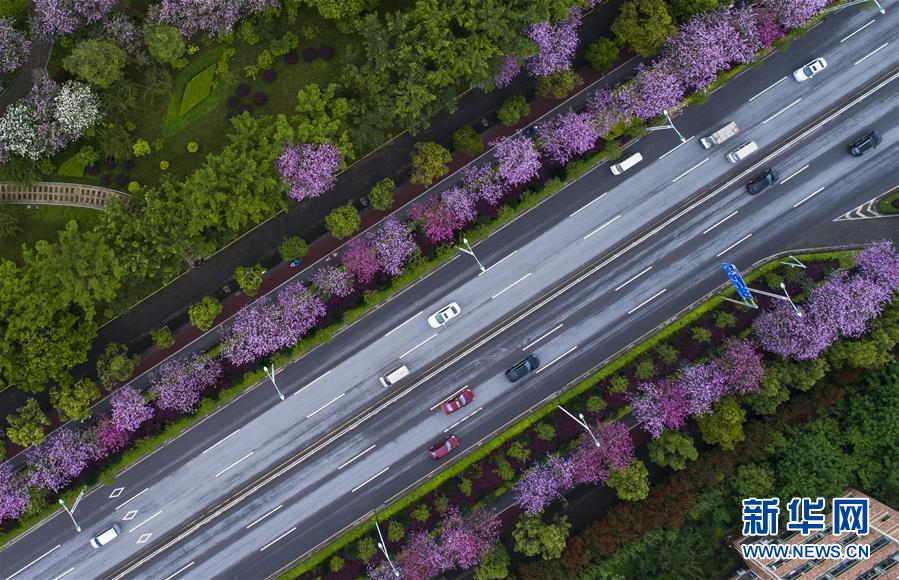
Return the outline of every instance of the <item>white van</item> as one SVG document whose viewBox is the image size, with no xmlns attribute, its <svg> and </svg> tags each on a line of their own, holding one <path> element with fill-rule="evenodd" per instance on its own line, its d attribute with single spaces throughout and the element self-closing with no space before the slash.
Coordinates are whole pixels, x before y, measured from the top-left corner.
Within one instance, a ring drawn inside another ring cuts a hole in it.
<svg viewBox="0 0 899 580">
<path fill-rule="evenodd" d="M 610 165 L 611 172 L 615 175 L 620 175 L 643 160 L 641 153 L 635 153 L 616 164 Z"/>
<path fill-rule="evenodd" d="M 732 163 L 737 163 L 758 150 L 757 144 L 753 141 L 747 141 L 726 155 L 727 160 Z"/>
<path fill-rule="evenodd" d="M 404 364 L 402 366 L 379 378 L 379 380 L 384 388 L 394 385 L 395 383 L 409 375 L 410 371 Z"/>
<path fill-rule="evenodd" d="M 95 550 L 102 546 L 105 545 L 117 537 L 120 533 L 120 528 L 118 524 L 113 524 L 112 526 L 99 534 L 90 539 L 90 543 Z"/>
</svg>

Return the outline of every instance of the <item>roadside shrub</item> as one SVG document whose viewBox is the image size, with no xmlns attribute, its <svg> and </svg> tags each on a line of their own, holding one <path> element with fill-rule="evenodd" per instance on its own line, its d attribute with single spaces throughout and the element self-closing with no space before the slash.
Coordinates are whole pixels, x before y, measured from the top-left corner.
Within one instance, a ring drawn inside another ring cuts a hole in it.
<svg viewBox="0 0 899 580">
<path fill-rule="evenodd" d="M 605 400 L 601 397 L 597 395 L 592 395 L 587 399 L 586 404 L 586 408 L 588 412 L 593 413 L 597 413 L 601 411 L 606 408 L 607 404 Z M 626 391 L 626 384 L 625 389 Z"/>
<path fill-rule="evenodd" d="M 620 48 L 610 39 L 606 37 L 602 37 L 587 48 L 585 57 L 588 63 L 595 69 L 601 72 L 607 72 L 611 70 L 619 55 Z"/>
<path fill-rule="evenodd" d="M 188 312 L 191 324 L 200 330 L 204 332 L 208 331 L 212 326 L 216 317 L 219 315 L 223 307 L 219 300 L 211 296 L 206 296 L 196 303 L 190 305 Z"/>
<path fill-rule="evenodd" d="M 335 574 L 341 571 L 345 565 L 345 561 L 338 555 L 334 555 L 329 562 L 329 570 Z"/>
<path fill-rule="evenodd" d="M 353 205 L 347 204 L 331 211 L 325 218 L 325 224 L 329 231 L 335 238 L 344 239 L 349 237 L 358 230 L 361 224 L 361 218 L 359 213 Z"/>
<path fill-rule="evenodd" d="M 715 324 L 717 328 L 721 329 L 730 328 L 735 326 L 737 322 L 736 317 L 732 314 L 728 312 L 721 310 L 716 313 L 715 318 Z"/>
<path fill-rule="evenodd" d="M 497 118 L 504 126 L 513 126 L 523 117 L 527 116 L 530 112 L 530 107 L 524 96 L 516 96 L 508 99 L 501 105 L 497 112 Z"/>
<path fill-rule="evenodd" d="M 430 514 L 428 506 L 423 503 L 421 503 L 410 513 L 410 517 L 420 522 L 423 522 L 427 520 Z"/>
<path fill-rule="evenodd" d="M 583 83 L 582 79 L 576 72 L 569 70 L 563 70 L 538 78 L 536 84 L 536 94 L 542 98 L 563 99 L 576 88 Z"/>
<path fill-rule="evenodd" d="M 281 259 L 285 262 L 290 262 L 305 257 L 308 252 L 308 246 L 304 239 L 297 236 L 290 236 L 284 238 L 278 248 Z"/>
<path fill-rule="evenodd" d="M 703 344 L 711 342 L 712 332 L 702 327 L 697 327 L 692 328 L 691 334 L 692 338 L 696 341 Z"/>
<path fill-rule="evenodd" d="M 258 292 L 263 280 L 263 275 L 265 271 L 264 267 L 258 263 L 250 267 L 242 266 L 238 266 L 235 271 L 235 279 L 242 292 L 249 297 L 255 296 Z"/>
<path fill-rule="evenodd" d="M 388 178 L 384 178 L 374 185 L 368 195 L 368 199 L 373 209 L 380 211 L 384 211 L 390 209 L 393 204 L 393 192 L 396 187 L 392 179 Z"/>
<path fill-rule="evenodd" d="M 388 525 L 387 535 L 387 539 L 392 542 L 398 542 L 402 540 L 405 534 L 404 526 L 399 522 L 393 519 Z"/>
<path fill-rule="evenodd" d="M 151 332 L 151 338 L 155 346 L 161 349 L 165 349 L 174 346 L 175 340 L 171 331 L 168 326 L 164 326 Z"/>
<path fill-rule="evenodd" d="M 626 392 L 629 386 L 629 380 L 624 376 L 619 374 L 612 377 L 609 382 L 609 392 L 614 393 L 622 393 Z"/>
<path fill-rule="evenodd" d="M 526 462 L 530 457 L 530 451 L 524 441 L 520 439 L 515 439 L 510 445 L 506 453 L 508 457 L 515 459 L 522 462 Z"/>
<path fill-rule="evenodd" d="M 644 357 L 636 364 L 635 371 L 635 376 L 641 380 L 649 380 L 656 374 L 656 368 L 654 362 L 649 358 Z"/>
<path fill-rule="evenodd" d="M 677 348 L 667 343 L 661 343 L 654 349 L 665 364 L 673 364 L 678 360 L 679 354 Z"/>
<path fill-rule="evenodd" d="M 419 184 L 429 186 L 437 179 L 448 173 L 449 169 L 448 165 L 451 160 L 451 154 L 446 148 L 435 142 L 419 142 L 415 144 L 411 159 L 411 170 L 410 181 L 415 184 Z"/>
<path fill-rule="evenodd" d="M 535 429 L 537 436 L 540 440 L 546 441 L 550 441 L 555 437 L 556 433 L 555 428 L 551 425 L 544 422 L 540 422 L 535 425 Z"/>
<path fill-rule="evenodd" d="M 480 154 L 484 148 L 483 139 L 472 126 L 466 125 L 457 130 L 453 135 L 453 145 L 454 149 L 470 156 L 474 156 Z"/>
</svg>

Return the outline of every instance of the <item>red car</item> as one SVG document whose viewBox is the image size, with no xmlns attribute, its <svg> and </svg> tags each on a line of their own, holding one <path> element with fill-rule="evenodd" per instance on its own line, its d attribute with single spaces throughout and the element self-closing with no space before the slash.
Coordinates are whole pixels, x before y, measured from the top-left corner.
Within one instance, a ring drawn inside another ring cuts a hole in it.
<svg viewBox="0 0 899 580">
<path fill-rule="evenodd" d="M 444 441 L 430 448 L 428 451 L 430 457 L 435 460 L 439 460 L 447 455 L 459 445 L 458 438 L 454 435 L 449 435 Z"/>
<path fill-rule="evenodd" d="M 455 398 L 443 402 L 440 406 L 441 410 L 447 415 L 467 405 L 473 401 L 474 397 L 473 393 L 470 389 L 466 388 L 458 394 Z"/>
</svg>

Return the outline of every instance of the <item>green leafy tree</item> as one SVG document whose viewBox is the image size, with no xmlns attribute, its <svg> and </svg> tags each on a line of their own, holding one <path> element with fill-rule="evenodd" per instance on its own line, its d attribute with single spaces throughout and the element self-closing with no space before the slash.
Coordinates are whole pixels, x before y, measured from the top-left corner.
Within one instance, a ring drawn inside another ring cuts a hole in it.
<svg viewBox="0 0 899 580">
<path fill-rule="evenodd" d="M 130 378 L 140 359 L 138 355 L 128 356 L 127 351 L 127 346 L 117 343 L 109 343 L 106 347 L 105 351 L 97 361 L 96 366 L 98 378 L 103 386 L 108 389 L 117 383 L 125 381 Z"/>
<path fill-rule="evenodd" d="M 654 349 L 665 364 L 674 364 L 679 358 L 679 353 L 676 347 L 668 343 L 661 343 Z"/>
<path fill-rule="evenodd" d="M 252 266 L 238 266 L 235 271 L 235 279 L 242 292 L 246 295 L 251 297 L 257 294 L 263 281 L 263 276 L 265 269 L 261 264 L 256 264 Z"/>
<path fill-rule="evenodd" d="M 398 542 L 402 540 L 405 534 L 404 526 L 398 521 L 393 520 L 388 524 L 387 535 L 387 539 L 392 542 Z"/>
<path fill-rule="evenodd" d="M 827 350 L 825 355 L 831 366 L 837 369 L 850 368 L 875 369 L 895 361 L 894 348 L 897 342 L 889 333 L 881 329 L 875 329 L 866 336 L 855 340 L 841 340 L 836 342 Z"/>
<path fill-rule="evenodd" d="M 635 377 L 641 380 L 648 380 L 655 376 L 656 370 L 655 364 L 651 358 L 645 357 L 638 361 L 635 370 Z"/>
<path fill-rule="evenodd" d="M 7 416 L 8 427 L 6 431 L 7 436 L 12 443 L 25 447 L 40 444 L 44 439 L 44 426 L 49 426 L 50 422 L 41 410 L 37 401 L 33 398 L 29 397 L 24 405 L 18 408 L 14 414 Z"/>
<path fill-rule="evenodd" d="M 636 53 L 641 56 L 648 57 L 654 55 L 668 37 L 674 34 L 676 28 L 664 0 L 629 0 L 620 7 L 618 15 L 612 25 L 611 29 L 619 46 L 628 45 Z"/>
<path fill-rule="evenodd" d="M 610 470 L 608 477 L 607 484 L 611 487 L 616 490 L 617 497 L 622 500 L 637 501 L 645 499 L 649 493 L 649 486 L 648 471 L 644 463 L 638 459 L 634 459 L 625 469 L 619 470 Z"/>
<path fill-rule="evenodd" d="M 63 59 L 63 66 L 66 70 L 92 85 L 102 88 L 107 88 L 122 76 L 125 62 L 125 53 L 112 40 L 104 39 L 88 39 L 80 42 L 73 48 L 70 54 Z"/>
<path fill-rule="evenodd" d="M 530 107 L 524 96 L 515 96 L 505 100 L 497 111 L 497 117 L 502 124 L 506 126 L 513 126 L 523 117 L 527 116 L 530 112 Z"/>
<path fill-rule="evenodd" d="M 688 461 L 695 461 L 698 457 L 698 452 L 691 437 L 677 431 L 665 430 L 659 438 L 651 441 L 648 446 L 651 460 L 662 467 L 670 467 L 675 470 L 682 470 L 686 468 Z"/>
<path fill-rule="evenodd" d="M 775 475 L 771 466 L 766 462 L 761 463 L 742 465 L 738 466 L 736 474 L 733 480 L 733 489 L 737 496 L 741 498 L 759 497 L 769 497 L 775 492 Z"/>
<path fill-rule="evenodd" d="M 349 237 L 358 230 L 361 224 L 361 218 L 357 209 L 351 204 L 346 204 L 331 211 L 325 218 L 325 225 L 334 237 L 340 239 L 344 239 Z"/>
<path fill-rule="evenodd" d="M 155 346 L 161 349 L 167 349 L 175 344 L 175 340 L 171 331 L 167 325 L 151 331 L 151 338 Z"/>
<path fill-rule="evenodd" d="M 583 79 L 575 72 L 570 70 L 564 70 L 555 72 L 549 75 L 538 78 L 536 82 L 536 94 L 542 98 L 563 99 L 583 83 Z"/>
<path fill-rule="evenodd" d="M 123 126 L 117 124 L 109 126 L 101 126 L 97 131 L 97 138 L 102 155 L 119 161 L 124 161 L 133 157 L 133 153 L 131 137 L 127 131 Z"/>
<path fill-rule="evenodd" d="M 449 170 L 448 164 L 451 160 L 451 154 L 449 150 L 435 142 L 419 142 L 415 144 L 411 159 L 411 173 L 410 180 L 414 183 L 430 186 L 438 178 L 446 174 Z"/>
<path fill-rule="evenodd" d="M 91 165 L 99 161 L 100 157 L 99 153 L 95 149 L 95 148 L 89 145 L 85 145 L 81 147 L 76 155 L 78 162 L 85 166 Z"/>
<path fill-rule="evenodd" d="M 296 125 L 296 138 L 299 142 L 314 144 L 333 144 L 341 153 L 342 160 L 355 160 L 355 151 L 349 133 L 350 104 L 347 99 L 336 95 L 337 85 L 332 83 L 321 89 L 317 83 L 310 83 L 297 92 L 297 103 L 293 120 Z"/>
<path fill-rule="evenodd" d="M 169 65 L 173 65 L 183 57 L 187 49 L 185 40 L 176 27 L 164 24 L 148 24 L 143 27 L 144 40 L 150 53 L 155 59 L 161 63 Z"/>
<path fill-rule="evenodd" d="M 343 559 L 338 555 L 334 555 L 329 562 L 329 570 L 335 574 L 339 572 L 343 569 L 345 563 Z"/>
<path fill-rule="evenodd" d="M 854 458 L 846 452 L 845 441 L 839 421 L 833 417 L 826 417 L 789 430 L 784 437 L 775 440 L 775 459 L 772 464 L 777 480 L 777 495 L 782 498 L 789 498 L 798 496 L 823 497 L 839 496 L 843 490 L 852 480 L 852 475 L 856 468 Z"/>
<path fill-rule="evenodd" d="M 454 149 L 470 156 L 474 156 L 479 154 L 483 151 L 484 147 L 483 139 L 481 137 L 473 127 L 469 125 L 465 125 L 453 133 L 453 145 Z"/>
<path fill-rule="evenodd" d="M 704 441 L 710 444 L 717 445 L 725 450 L 733 450 L 737 442 L 744 441 L 745 435 L 743 429 L 743 425 L 746 419 L 746 413 L 733 396 L 726 396 L 714 404 L 712 408 L 713 412 L 698 418 L 698 425 Z"/>
<path fill-rule="evenodd" d="M 501 580 L 509 577 L 509 569 L 511 562 L 509 555 L 502 543 L 499 543 L 489 552 L 483 557 L 475 568 L 473 574 L 475 580 Z"/>
<path fill-rule="evenodd" d="M 289 236 L 284 238 L 278 248 L 282 261 L 287 262 L 291 262 L 297 259 L 301 259 L 307 255 L 308 251 L 308 246 L 304 239 L 297 236 Z"/>
<path fill-rule="evenodd" d="M 217 299 L 211 296 L 205 296 L 198 302 L 191 304 L 188 311 L 190 321 L 195 327 L 204 332 L 212 328 L 215 318 L 219 315 L 223 308 L 221 302 Z"/>
<path fill-rule="evenodd" d="M 602 37 L 598 40 L 588 46 L 585 57 L 587 61 L 592 67 L 601 72 L 609 72 L 618 58 L 620 49 L 616 43 L 607 37 Z"/>
<path fill-rule="evenodd" d="M 156 65 L 146 68 L 141 86 L 147 99 L 147 102 L 152 106 L 157 98 L 164 97 L 170 94 L 173 89 L 173 82 L 172 73 L 164 67 Z"/>
<path fill-rule="evenodd" d="M 56 386 L 50 389 L 50 396 L 51 404 L 58 413 L 63 421 L 86 419 L 91 414 L 90 405 L 99 398 L 100 392 L 93 380 L 85 378 L 75 382 Z"/>
<path fill-rule="evenodd" d="M 389 178 L 383 178 L 374 185 L 368 195 L 369 202 L 371 203 L 373 209 L 380 211 L 385 211 L 391 208 L 393 204 L 393 192 L 396 188 L 394 181 Z"/>
<path fill-rule="evenodd" d="M 714 11 L 718 6 L 718 0 L 669 0 L 671 11 L 678 20 L 684 21 L 688 20 L 693 16 L 700 13 Z"/>
<path fill-rule="evenodd" d="M 629 382 L 626 376 L 618 374 L 612 377 L 609 382 L 609 392 L 614 393 L 622 393 L 626 392 L 629 386 Z M 652 371 L 654 374 L 654 367 Z"/>
<path fill-rule="evenodd" d="M 359 16 L 371 4 L 365 0 L 300 0 L 305 4 L 317 10 L 322 18 L 337 21 L 350 21 Z"/>
<path fill-rule="evenodd" d="M 374 540 L 369 536 L 364 536 L 357 540 L 355 545 L 356 553 L 359 559 L 366 562 L 374 556 L 377 550 Z"/>
<path fill-rule="evenodd" d="M 566 516 L 556 514 L 552 524 L 545 524 L 539 516 L 522 516 L 517 522 L 512 534 L 515 541 L 515 550 L 529 557 L 539 556 L 546 561 L 559 558 L 565 548 L 571 525 Z"/>
<path fill-rule="evenodd" d="M 17 235 L 21 230 L 18 216 L 9 208 L 5 206 L 0 206 L 0 240 L 11 238 Z"/>
</svg>

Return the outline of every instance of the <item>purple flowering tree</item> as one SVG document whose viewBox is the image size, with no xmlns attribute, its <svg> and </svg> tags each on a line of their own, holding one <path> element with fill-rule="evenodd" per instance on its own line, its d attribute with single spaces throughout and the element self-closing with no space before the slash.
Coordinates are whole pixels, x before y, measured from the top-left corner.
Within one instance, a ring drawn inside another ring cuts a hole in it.
<svg viewBox="0 0 899 580">
<path fill-rule="evenodd" d="M 397 566 L 405 577 L 424 580 L 434 577 L 449 569 L 449 562 L 444 554 L 437 544 L 436 540 L 425 531 L 414 533 L 406 544 L 398 562 Z"/>
<path fill-rule="evenodd" d="M 275 164 L 289 188 L 288 194 L 297 201 L 318 197 L 334 185 L 339 166 L 340 153 L 336 148 L 328 144 L 314 145 L 305 144 L 298 146 L 287 146 Z"/>
<path fill-rule="evenodd" d="M 130 433 L 120 427 L 110 418 L 105 418 L 100 420 L 94 431 L 94 436 L 96 440 L 100 456 L 105 457 L 110 455 L 123 449 L 130 443 L 131 437 Z"/>
<path fill-rule="evenodd" d="M 626 120 L 627 116 L 624 109 L 621 105 L 619 96 L 616 93 L 604 88 L 594 92 L 589 99 L 587 105 L 587 112 L 592 116 L 597 128 L 599 135 L 606 135 L 614 125 Z"/>
<path fill-rule="evenodd" d="M 203 392 L 214 385 L 222 375 L 222 366 L 218 359 L 191 354 L 179 359 L 172 359 L 162 364 L 157 375 L 152 378 L 150 390 L 156 398 L 155 405 L 161 409 L 173 410 L 183 413 L 191 412 L 199 400 Z"/>
<path fill-rule="evenodd" d="M 211 36 L 218 36 L 230 33 L 238 21 L 249 16 L 267 9 L 280 7 L 278 0 L 163 0 L 156 9 L 158 21 L 177 27 L 183 35 L 189 37 L 201 32 L 205 33 Z"/>
<path fill-rule="evenodd" d="M 529 515 L 534 515 L 543 511 L 545 507 L 557 499 L 562 498 L 563 493 L 572 487 L 574 483 L 574 473 L 570 460 L 553 457 L 544 463 L 535 465 L 526 471 L 514 489 L 517 504 Z"/>
<path fill-rule="evenodd" d="M 431 243 L 436 244 L 452 240 L 456 229 L 462 225 L 451 210 L 440 200 L 436 198 L 432 198 L 424 202 L 416 204 L 409 209 L 409 216 L 421 229 Z"/>
<path fill-rule="evenodd" d="M 571 69 L 574 55 L 578 45 L 577 27 L 580 22 L 580 10 L 572 9 L 571 14 L 566 19 L 555 22 L 539 22 L 530 26 L 527 37 L 537 45 L 537 53 L 526 60 L 526 67 L 530 75 L 537 77 L 547 76 L 557 72 Z"/>
<path fill-rule="evenodd" d="M 789 29 L 798 27 L 802 25 L 818 13 L 819 10 L 828 4 L 828 0 L 761 0 L 760 4 L 771 12 L 774 16 L 777 22 L 784 28 Z"/>
<path fill-rule="evenodd" d="M 31 447 L 26 450 L 26 471 L 29 485 L 35 486 L 52 491 L 57 492 L 80 475 L 87 465 L 93 454 L 91 446 L 82 433 L 76 432 L 71 429 L 63 427 L 51 434 L 44 443 L 38 446 Z"/>
<path fill-rule="evenodd" d="M 588 151 L 595 146 L 600 136 L 595 123 L 588 112 L 568 112 L 556 116 L 536 128 L 541 148 L 546 156 L 554 163 L 563 164 L 575 157 Z"/>
<path fill-rule="evenodd" d="M 711 362 L 688 366 L 681 370 L 676 380 L 677 388 L 686 395 L 689 405 L 689 413 L 697 417 L 705 415 L 711 411 L 711 406 L 727 393 L 726 375 L 721 371 L 717 360 Z"/>
<path fill-rule="evenodd" d="M 278 350 L 285 344 L 282 332 L 281 310 L 279 306 L 266 297 L 252 304 L 244 306 L 238 313 L 230 330 L 223 334 L 223 355 L 236 365 L 246 364 Z"/>
<path fill-rule="evenodd" d="M 315 287 L 322 293 L 327 296 L 333 296 L 342 298 L 348 296 L 353 293 L 354 285 L 353 276 L 342 267 L 332 266 L 325 266 L 320 268 L 312 275 L 311 280 Z"/>
<path fill-rule="evenodd" d="M 633 92 L 626 93 L 632 96 L 633 100 L 628 108 L 631 113 L 641 119 L 646 120 L 659 115 L 665 110 L 672 109 L 683 100 L 685 91 L 678 78 L 671 68 L 657 64 L 651 67 L 640 67 L 635 78 Z"/>
<path fill-rule="evenodd" d="M 890 241 L 882 240 L 872 244 L 858 255 L 856 264 L 861 275 L 871 283 L 891 292 L 899 290 L 899 253 Z"/>
<path fill-rule="evenodd" d="M 762 357 L 749 340 L 743 339 L 731 339 L 726 344 L 726 349 L 719 360 L 719 367 L 724 376 L 729 394 L 743 395 L 755 392 L 760 388 L 760 383 L 765 371 Z"/>
<path fill-rule="evenodd" d="M 857 338 L 867 331 L 867 322 L 880 314 L 883 304 L 892 297 L 892 292 L 877 284 L 873 284 L 862 275 L 850 276 L 845 270 L 836 270 L 828 280 L 815 286 L 810 292 L 808 302 L 808 310 L 811 314 L 811 324 L 830 328 L 836 337 L 846 337 Z"/>
<path fill-rule="evenodd" d="M 363 236 L 359 236 L 350 240 L 347 245 L 342 257 L 342 263 L 345 270 L 351 275 L 361 284 L 367 284 L 373 281 L 380 268 L 375 251 L 369 239 Z"/>
<path fill-rule="evenodd" d="M 284 286 L 278 293 L 277 301 L 281 309 L 280 317 L 281 327 L 280 334 L 284 347 L 295 344 L 312 329 L 315 325 L 326 313 L 326 309 L 320 298 L 304 286 L 302 282 L 298 281 Z"/>
<path fill-rule="evenodd" d="M 518 59 L 512 56 L 506 56 L 494 81 L 495 86 L 498 88 L 502 88 L 509 85 L 515 77 L 519 76 L 521 69 Z"/>
<path fill-rule="evenodd" d="M 488 552 L 498 543 L 501 524 L 499 517 L 491 510 L 478 510 L 467 517 L 463 517 L 456 506 L 452 506 L 447 509 L 440 523 L 441 533 L 439 537 L 439 543 L 446 559 L 448 568 L 457 568 L 468 569 L 478 564 L 483 556 Z"/>
<path fill-rule="evenodd" d="M 7 18 L 0 18 L 0 75 L 7 75 L 17 70 L 25 60 L 30 50 L 30 43 L 23 33 L 14 28 L 12 19 Z"/>
<path fill-rule="evenodd" d="M 495 156 L 498 162 L 497 174 L 504 182 L 513 187 L 527 182 L 536 177 L 541 167 L 540 156 L 534 145 L 533 140 L 523 135 L 513 135 L 499 139 L 494 142 Z"/>
<path fill-rule="evenodd" d="M 62 36 L 71 34 L 81 27 L 90 24 L 98 22 L 108 15 L 113 8 L 118 4 L 120 0 L 33 0 L 32 4 L 36 21 L 36 28 L 40 33 L 50 36 Z"/>
<path fill-rule="evenodd" d="M 459 227 L 461 227 L 473 220 L 477 217 L 477 211 L 475 205 L 475 197 L 470 191 L 462 187 L 456 186 L 444 191 L 441 195 L 441 202 L 453 216 Z"/>
<path fill-rule="evenodd" d="M 112 393 L 110 397 L 111 411 L 111 419 L 115 426 L 128 433 L 135 431 L 146 421 L 153 417 L 152 407 L 146 403 L 142 395 L 134 388 L 126 385 Z"/>
<path fill-rule="evenodd" d="M 785 358 L 793 358 L 799 360 L 809 360 L 815 358 L 833 343 L 836 338 L 832 328 L 816 325 L 810 321 L 809 313 L 799 306 L 803 316 L 799 317 L 794 312 L 792 307 L 779 299 L 772 307 L 758 315 L 753 322 L 753 333 L 761 348 Z"/>
<path fill-rule="evenodd" d="M 642 382 L 637 385 L 638 394 L 631 398 L 634 414 L 642 424 L 643 428 L 655 438 L 660 437 L 664 428 L 677 429 L 683 427 L 690 412 L 690 402 L 685 391 L 681 387 L 679 381 L 668 379 L 662 379 L 654 382 Z"/>
<path fill-rule="evenodd" d="M 380 270 L 391 276 L 398 276 L 402 271 L 403 267 L 411 256 L 419 249 L 407 226 L 401 223 L 395 218 L 391 216 L 385 219 L 380 229 L 374 236 L 373 247 Z"/>
<path fill-rule="evenodd" d="M 761 47 L 768 47 L 779 38 L 783 36 L 785 32 L 778 22 L 775 14 L 763 6 L 757 5 L 752 6 L 755 23 L 755 27 Z"/>
<path fill-rule="evenodd" d="M 11 463 L 0 464 L 0 523 L 17 518 L 23 513 L 29 501 L 29 496 L 26 488 L 21 479 L 14 473 Z"/>
<path fill-rule="evenodd" d="M 627 426 L 622 421 L 612 421 L 596 427 L 594 433 L 600 442 L 600 446 L 596 446 L 592 438 L 586 434 L 582 435 L 579 445 L 570 458 L 570 463 L 574 484 L 593 483 L 605 483 L 610 469 L 625 469 L 635 457 L 635 445 Z"/>
<path fill-rule="evenodd" d="M 472 195 L 476 199 L 483 200 L 492 206 L 496 206 L 508 190 L 507 185 L 500 179 L 494 166 L 490 164 L 483 164 L 478 166 L 470 166 L 462 170 L 461 175 L 462 187 Z"/>
</svg>

